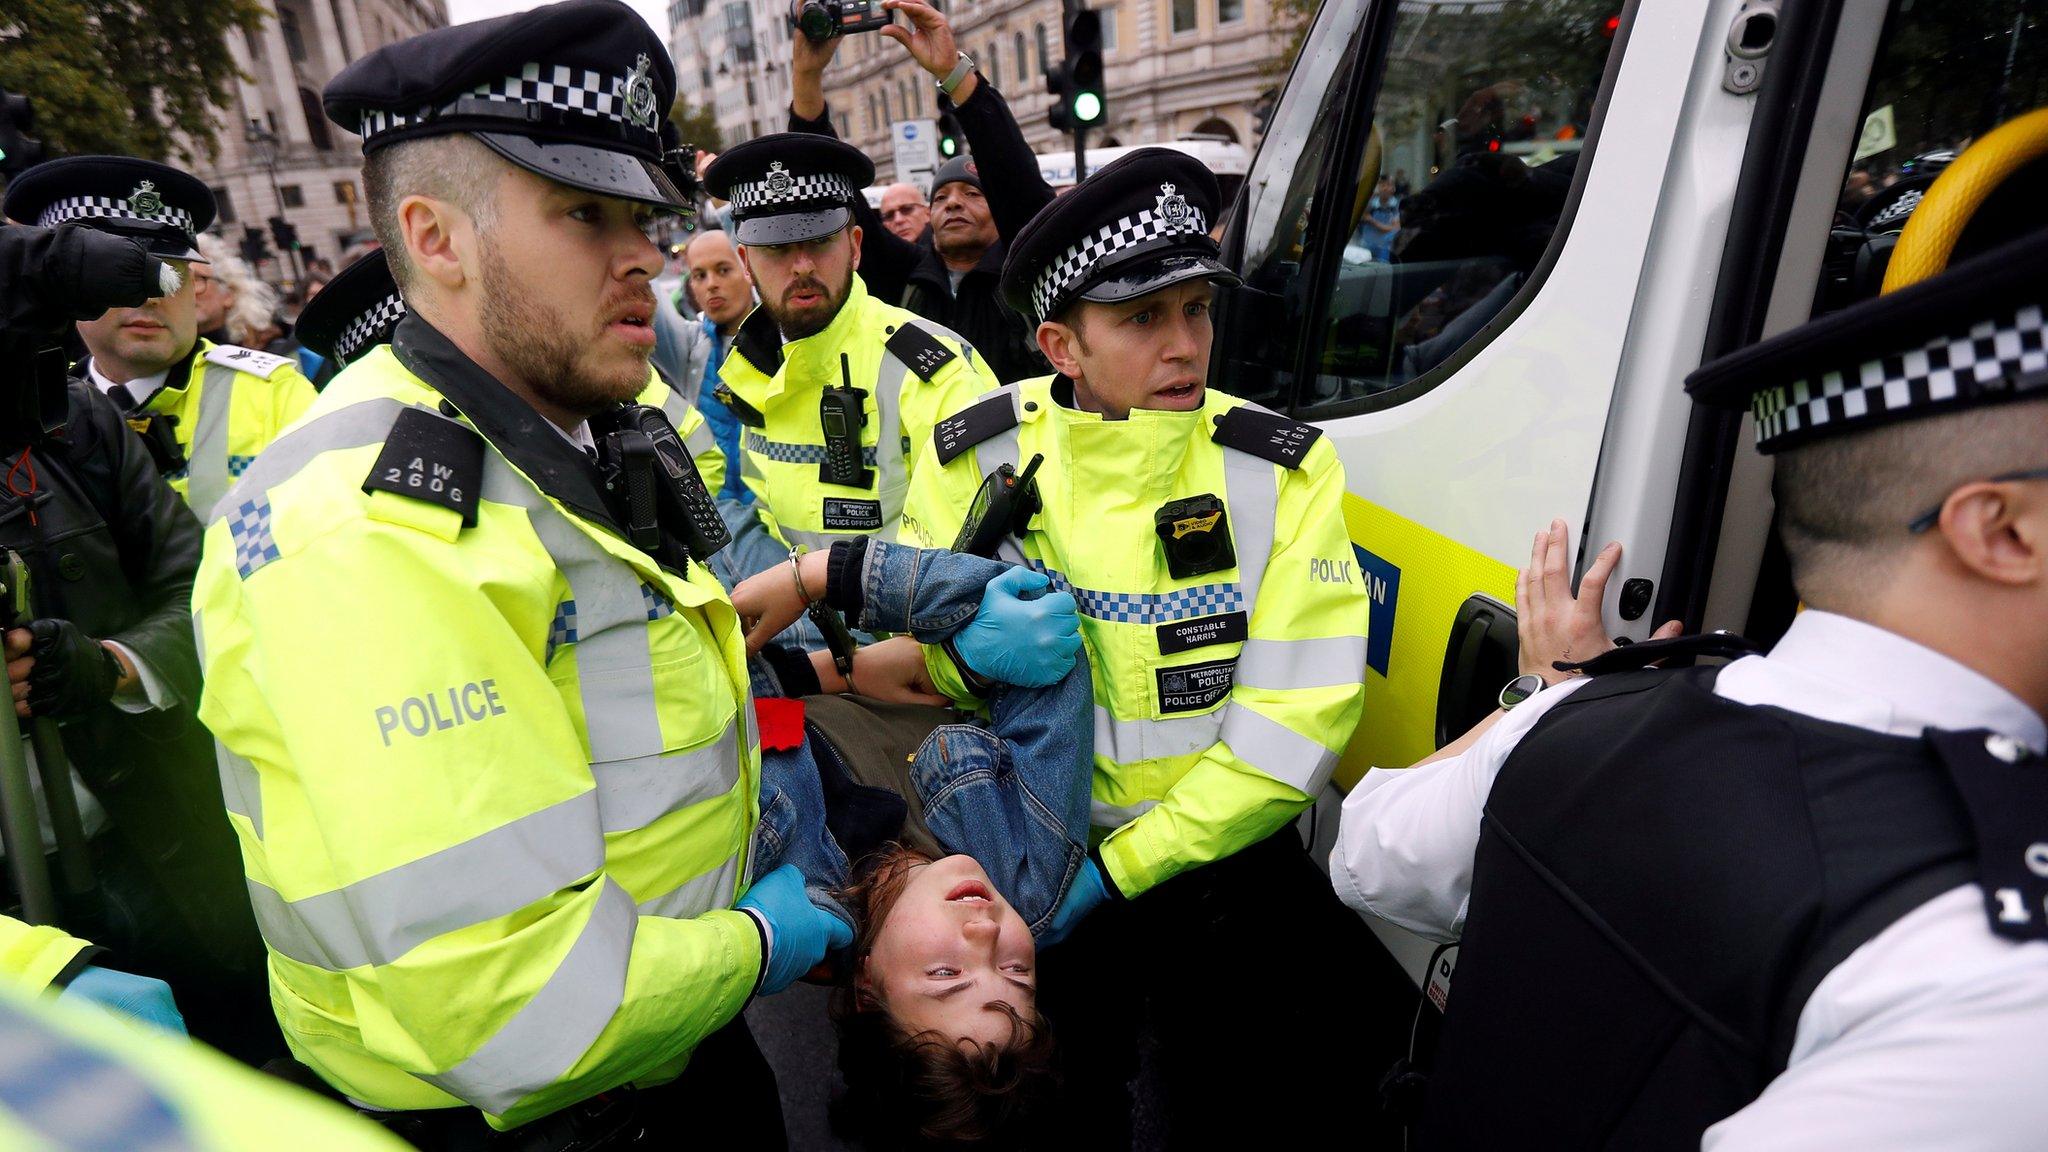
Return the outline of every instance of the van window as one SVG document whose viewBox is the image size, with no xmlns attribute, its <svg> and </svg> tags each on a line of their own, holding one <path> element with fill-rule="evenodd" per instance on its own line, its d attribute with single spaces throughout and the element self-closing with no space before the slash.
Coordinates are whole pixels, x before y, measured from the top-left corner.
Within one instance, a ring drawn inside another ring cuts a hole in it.
<svg viewBox="0 0 2048 1152">
<path fill-rule="evenodd" d="M 1975 139 L 2005 121 L 2048 104 L 2048 29 L 2041 14 L 2022 0 L 1980 0 L 1966 5 L 1893 0 L 1862 106 L 1860 128 L 1843 181 L 1814 314 L 1828 313 L 1877 294 L 1893 243 L 1932 182 Z M 1955 260 L 2039 225 L 2039 201 L 2048 184 L 2037 171 L 2010 178 L 1977 214 L 1958 246 Z"/>
<path fill-rule="evenodd" d="M 1617 0 L 1513 0 L 1467 4 L 1397 1 L 1368 132 L 1354 141 L 1333 142 L 1337 117 L 1324 109 L 1300 149 L 1283 210 L 1260 213 L 1255 195 L 1244 248 L 1247 285 L 1254 291 L 1318 303 L 1317 314 L 1267 342 L 1269 365 L 1283 383 L 1300 360 L 1299 340 L 1312 341 L 1310 376 L 1293 398 L 1296 412 L 1313 418 L 1387 406 L 1419 393 L 1478 344 L 1483 329 L 1524 287 L 1567 222 L 1565 212 L 1620 17 Z M 1319 263 L 1317 293 L 1298 284 L 1306 246 L 1337 250 Z M 1313 201 L 1319 188 L 1341 199 L 1331 212 L 1317 213 Z M 1310 234 L 1322 219 L 1342 238 Z"/>
</svg>

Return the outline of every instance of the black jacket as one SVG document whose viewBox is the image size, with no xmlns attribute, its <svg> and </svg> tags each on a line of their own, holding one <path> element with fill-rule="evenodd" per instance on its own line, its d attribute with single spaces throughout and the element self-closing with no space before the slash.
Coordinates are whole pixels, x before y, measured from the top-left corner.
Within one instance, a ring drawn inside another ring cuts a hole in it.
<svg viewBox="0 0 2048 1152">
<path fill-rule="evenodd" d="M 878 214 L 858 197 L 854 204 L 855 219 L 864 232 L 861 274 L 871 293 L 952 330 L 972 345 L 1004 383 L 1051 373 L 1051 368 L 1037 349 L 1034 324 L 1003 303 L 998 284 L 1009 241 L 1054 196 L 1002 95 L 983 77 L 969 100 L 955 107 L 996 226 L 998 241 L 962 280 L 957 293 L 951 287 L 947 268 L 937 253 L 929 230 L 916 242 L 902 240 L 884 228 Z M 792 112 L 789 130 L 835 136 L 828 111 L 817 120 L 803 120 Z"/>
</svg>

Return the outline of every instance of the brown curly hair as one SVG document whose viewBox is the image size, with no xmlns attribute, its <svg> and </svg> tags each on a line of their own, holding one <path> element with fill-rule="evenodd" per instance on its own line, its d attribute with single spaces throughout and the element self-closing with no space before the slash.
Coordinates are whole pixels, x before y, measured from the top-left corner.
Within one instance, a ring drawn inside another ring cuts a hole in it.
<svg viewBox="0 0 2048 1152">
<path fill-rule="evenodd" d="M 926 854 L 892 843 L 861 862 L 839 900 L 854 912 L 858 925 L 850 959 L 829 1011 L 838 1036 L 838 1063 L 848 1091 L 833 1106 L 833 1120 L 840 1133 L 872 1149 L 922 1150 L 967 1145 L 993 1149 L 1025 1149 L 1049 1145 L 1051 1105 L 1058 1086 L 1056 1048 L 1050 1026 L 1035 1010 L 1028 1016 L 1000 1000 L 987 1005 L 1010 1016 L 1012 1028 L 1008 1044 L 957 1041 L 936 1032 L 909 1033 L 898 1026 L 877 997 L 857 985 L 856 976 L 872 951 L 882 923 L 901 894 L 912 866 L 932 862 Z"/>
</svg>

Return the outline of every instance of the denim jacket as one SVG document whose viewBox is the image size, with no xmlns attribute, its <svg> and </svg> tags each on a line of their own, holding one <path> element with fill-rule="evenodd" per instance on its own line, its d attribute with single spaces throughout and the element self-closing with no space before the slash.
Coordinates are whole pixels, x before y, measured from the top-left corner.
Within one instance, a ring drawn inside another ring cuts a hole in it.
<svg viewBox="0 0 2048 1152">
<path fill-rule="evenodd" d="M 991 696 L 985 721 L 941 724 L 914 753 L 911 776 L 930 831 L 947 850 L 974 856 L 1035 935 L 1044 932 L 1086 857 L 1093 748 L 1093 694 L 1085 657 L 1058 683 L 1046 688 L 999 687 Z M 907 634 L 933 645 L 952 636 L 974 617 L 986 586 L 1008 564 L 941 550 L 922 550 L 870 539 L 862 574 L 865 602 L 858 629 Z M 828 807 L 817 755 L 833 755 L 824 742 L 809 738 L 795 751 L 763 751 L 761 817 L 755 841 L 752 876 L 789 862 L 803 870 L 813 902 L 853 924 L 853 916 L 830 895 L 848 880 L 849 860 L 827 826 Z M 828 779 L 845 778 L 835 764 Z"/>
</svg>

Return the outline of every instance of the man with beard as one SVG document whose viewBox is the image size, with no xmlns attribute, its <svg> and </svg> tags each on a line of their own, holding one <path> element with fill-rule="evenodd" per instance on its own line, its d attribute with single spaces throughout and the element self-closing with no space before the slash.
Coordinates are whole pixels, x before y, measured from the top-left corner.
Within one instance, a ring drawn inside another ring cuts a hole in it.
<svg viewBox="0 0 2048 1152">
<path fill-rule="evenodd" d="M 826 136 L 789 132 L 761 137 L 726 151 L 705 170 L 707 191 L 732 203 L 741 259 L 753 279 L 762 305 L 742 323 L 717 396 L 746 427 L 741 446 L 741 476 L 755 495 L 761 522 L 784 546 L 814 550 L 849 536 L 879 533 L 893 539 L 908 485 L 914 446 L 924 443 L 938 419 L 998 385 L 986 361 L 958 335 L 871 296 L 857 273 L 865 232 L 854 220 L 852 206 L 875 174 L 872 162 L 855 148 Z"/>
<path fill-rule="evenodd" d="M 822 958 L 839 922 L 812 907 L 794 873 L 749 874 L 760 770 L 740 623 L 705 560 L 717 543 L 708 494 L 662 467 L 675 433 L 660 410 L 628 404 L 648 383 L 658 249 L 648 236 L 655 213 L 688 207 L 675 182 L 689 160 L 660 146 L 661 115 L 674 101 L 674 69 L 660 39 L 620 0 L 568 0 L 524 13 L 432 31 L 361 57 L 327 86 L 326 115 L 364 137 L 366 202 L 408 310 L 391 337 L 340 372 L 298 427 L 251 466 L 209 527 L 195 598 L 209 679 L 201 713 L 220 741 L 224 786 L 269 955 L 273 1001 L 298 1061 L 421 1148 L 602 1149 L 701 1140 L 710 1115 L 746 1117 L 725 1142 L 778 1148 L 784 1141 L 773 1077 L 738 1013 L 753 993 L 783 987 Z M 777 677 L 818 667 L 800 654 L 778 654 Z M 875 661 L 863 687 L 886 688 L 888 669 Z"/>
<path fill-rule="evenodd" d="M 1008 383 L 1051 371 L 1036 343 L 1033 324 L 1005 303 L 999 286 L 1009 239 L 1055 197 L 1007 103 L 956 44 L 944 14 L 920 0 L 887 0 L 886 7 L 902 14 L 910 23 L 881 29 L 881 34 L 897 41 L 934 80 L 939 96 L 952 104 L 972 154 L 951 159 L 936 172 L 931 188 L 930 227 L 921 238 L 901 239 L 857 197 L 853 208 L 871 243 L 869 279 L 877 296 L 899 301 L 905 309 L 960 333 L 987 361 L 999 380 Z M 792 35 L 792 131 L 834 136 L 822 78 L 840 39 L 817 43 Z"/>
<path fill-rule="evenodd" d="M 291 357 L 201 339 L 193 282 L 175 294 L 78 323 L 77 329 L 90 355 L 80 372 L 96 389 L 112 398 L 142 435 L 157 466 L 197 515 L 204 518 L 246 465 L 312 402 L 314 391 Z M 71 220 L 112 232 L 167 223 L 194 237 L 212 223 L 216 208 L 211 191 L 194 176 L 167 165 L 128 157 L 80 155 L 35 166 L 8 187 L 3 210 L 11 219 L 48 226 Z M 188 242 L 184 258 L 203 267 L 205 256 Z M 209 288 L 209 300 L 221 290 L 217 283 Z"/>
</svg>

